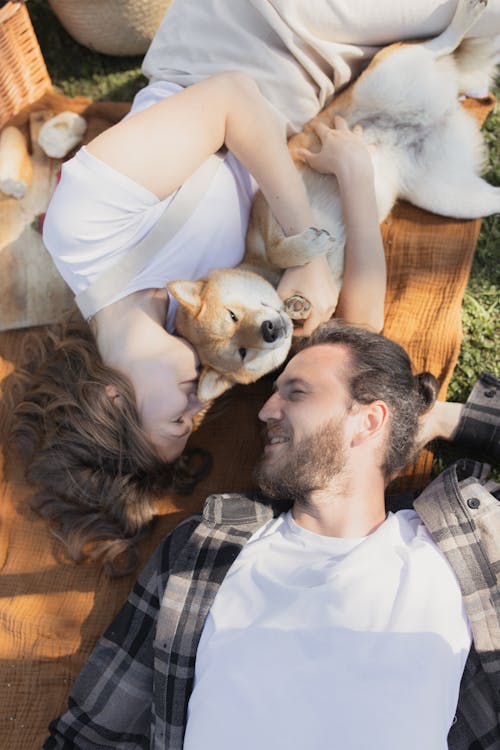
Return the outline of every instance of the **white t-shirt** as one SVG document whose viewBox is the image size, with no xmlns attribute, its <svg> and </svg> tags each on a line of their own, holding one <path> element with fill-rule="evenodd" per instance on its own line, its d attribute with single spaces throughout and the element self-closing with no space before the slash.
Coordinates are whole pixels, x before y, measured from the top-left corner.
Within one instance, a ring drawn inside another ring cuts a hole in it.
<svg viewBox="0 0 500 750">
<path fill-rule="evenodd" d="M 162 79 L 188 85 L 224 70 L 241 70 L 256 80 L 262 92 L 282 115 L 290 133 L 296 131 L 330 101 L 335 91 L 356 76 L 380 48 L 396 41 L 435 36 L 442 32 L 450 22 L 458 0 L 173 0 L 144 60 L 143 72 L 153 80 Z M 500 0 L 489 0 L 488 8 L 467 35 L 494 35 L 500 33 Z"/>
<path fill-rule="evenodd" d="M 161 201 L 147 189 L 95 157 L 83 148 L 62 167 L 61 178 L 48 207 L 43 230 L 44 242 L 59 272 L 76 295 L 125 255 L 150 232 L 172 199 L 173 194 Z M 137 290 L 163 287 L 168 281 L 200 278 L 213 269 L 237 266 L 243 257 L 245 237 L 251 203 L 257 187 L 252 177 L 233 155 L 228 153 L 193 212 L 174 237 L 161 249 L 150 263 L 119 293 L 110 296 L 105 304 L 110 304 Z M 182 89 L 176 84 L 157 82 L 146 87 L 136 96 L 129 116 Z M 177 302 L 171 297 L 167 315 L 167 330 L 173 331 Z"/>
<path fill-rule="evenodd" d="M 363 539 L 339 539 L 317 535 L 298 526 L 289 512 L 264 526 L 243 549 L 224 580 L 208 616 L 197 652 L 194 690 L 190 699 L 184 750 L 327 750 L 331 748 L 346 750 L 447 750 L 446 738 L 455 713 L 461 677 L 472 639 L 459 588 L 453 571 L 413 511 L 401 511 L 390 516 L 376 531 Z"/>
</svg>

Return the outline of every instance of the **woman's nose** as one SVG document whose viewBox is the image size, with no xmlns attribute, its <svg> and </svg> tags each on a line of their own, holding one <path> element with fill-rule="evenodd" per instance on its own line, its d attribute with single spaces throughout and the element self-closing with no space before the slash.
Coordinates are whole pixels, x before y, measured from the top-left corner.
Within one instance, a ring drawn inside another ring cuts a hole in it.
<svg viewBox="0 0 500 750">
<path fill-rule="evenodd" d="M 206 406 L 206 405 L 198 399 L 196 392 L 192 392 L 188 398 L 188 409 L 189 413 L 194 415 Z"/>
</svg>

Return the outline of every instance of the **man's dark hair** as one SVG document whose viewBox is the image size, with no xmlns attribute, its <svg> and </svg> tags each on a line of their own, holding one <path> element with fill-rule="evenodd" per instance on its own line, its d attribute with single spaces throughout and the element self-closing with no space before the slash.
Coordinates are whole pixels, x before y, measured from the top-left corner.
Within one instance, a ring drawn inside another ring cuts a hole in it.
<svg viewBox="0 0 500 750">
<path fill-rule="evenodd" d="M 319 327 L 309 338 L 299 344 L 300 350 L 313 346 L 325 344 L 340 344 L 348 350 L 350 359 L 347 383 L 353 401 L 362 404 L 368 404 L 380 399 L 388 406 L 390 414 L 390 428 L 382 470 L 387 481 L 408 464 L 416 452 L 416 439 L 418 427 L 418 418 L 433 406 L 438 389 L 438 384 L 435 377 L 427 372 L 414 375 L 410 358 L 401 346 L 380 334 L 348 325 L 340 321 L 331 321 Z"/>
</svg>

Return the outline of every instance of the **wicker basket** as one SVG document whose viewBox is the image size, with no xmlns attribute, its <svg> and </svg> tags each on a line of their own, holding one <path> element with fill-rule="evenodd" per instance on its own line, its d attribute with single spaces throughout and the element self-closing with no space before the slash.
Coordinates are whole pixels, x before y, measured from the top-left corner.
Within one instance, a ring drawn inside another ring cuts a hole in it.
<svg viewBox="0 0 500 750">
<path fill-rule="evenodd" d="M 18 2 L 7 2 L 0 10 L 0 129 L 4 126 L 6 122 L 23 108 L 39 99 L 52 85 L 25 5 Z"/>
<path fill-rule="evenodd" d="M 77 41 L 83 45 L 98 52 L 114 56 L 141 55 L 145 53 L 169 5 L 172 0 L 49 0 L 50 6 L 68 33 Z"/>
</svg>

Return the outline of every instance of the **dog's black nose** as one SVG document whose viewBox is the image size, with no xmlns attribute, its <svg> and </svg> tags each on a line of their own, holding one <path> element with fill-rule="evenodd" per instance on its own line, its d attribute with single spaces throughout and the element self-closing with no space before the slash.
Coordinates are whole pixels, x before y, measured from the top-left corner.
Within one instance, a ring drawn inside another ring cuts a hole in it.
<svg viewBox="0 0 500 750">
<path fill-rule="evenodd" d="M 269 343 L 275 341 L 283 335 L 284 331 L 284 326 L 280 320 L 275 321 L 267 320 L 262 323 L 261 327 L 261 331 L 264 341 Z"/>
</svg>

